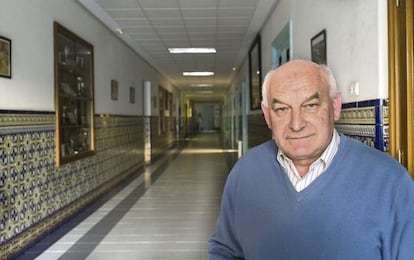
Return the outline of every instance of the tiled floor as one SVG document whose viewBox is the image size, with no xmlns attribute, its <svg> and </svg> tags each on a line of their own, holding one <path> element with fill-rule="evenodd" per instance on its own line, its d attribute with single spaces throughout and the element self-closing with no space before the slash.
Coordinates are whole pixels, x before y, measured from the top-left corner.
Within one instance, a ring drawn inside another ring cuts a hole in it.
<svg viewBox="0 0 414 260">
<path fill-rule="evenodd" d="M 235 151 L 226 151 L 221 149 L 218 135 L 214 133 L 205 133 L 195 136 L 177 156 L 170 156 L 160 160 L 145 171 L 140 178 L 136 179 L 91 215 L 45 251 L 36 259 L 112 259 L 181 259 L 208 259 L 207 250 L 208 237 L 212 234 L 217 217 L 222 189 Z"/>
</svg>

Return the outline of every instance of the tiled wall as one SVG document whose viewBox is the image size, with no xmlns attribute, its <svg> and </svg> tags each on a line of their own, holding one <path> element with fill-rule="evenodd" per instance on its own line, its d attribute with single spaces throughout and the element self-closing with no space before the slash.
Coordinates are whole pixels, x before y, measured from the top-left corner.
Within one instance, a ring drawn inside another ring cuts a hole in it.
<svg viewBox="0 0 414 260">
<path fill-rule="evenodd" d="M 151 156 L 154 161 L 161 156 L 166 150 L 176 145 L 177 137 L 176 139 L 175 122 L 175 117 L 172 117 L 170 123 L 174 126 L 166 127 L 163 132 L 159 127 L 159 117 L 151 117 L 150 121 L 151 127 Z"/>
<path fill-rule="evenodd" d="M 96 116 L 96 154 L 87 158 L 63 165 L 59 168 L 55 168 L 55 116 L 53 112 L 0 111 L 0 243 L 0 259 L 5 259 L 19 251 L 70 217 L 125 178 L 138 171 L 144 165 L 144 159 L 142 118 L 129 116 Z"/>
<path fill-rule="evenodd" d="M 370 100 L 342 104 L 342 108 L 341 119 L 337 122 L 336 127 L 338 131 L 363 142 L 382 151 L 387 152 L 389 148 L 389 132 L 388 134 L 389 124 L 388 101 L 383 99 L 376 99 Z"/>
</svg>

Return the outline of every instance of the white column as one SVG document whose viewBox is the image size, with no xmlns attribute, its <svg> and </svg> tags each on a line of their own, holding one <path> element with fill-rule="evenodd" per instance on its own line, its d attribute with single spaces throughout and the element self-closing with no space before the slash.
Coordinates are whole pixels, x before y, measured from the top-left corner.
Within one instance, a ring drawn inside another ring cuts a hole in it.
<svg viewBox="0 0 414 260">
<path fill-rule="evenodd" d="M 152 101 L 151 103 L 152 98 L 151 93 L 151 82 L 149 81 L 143 81 L 143 111 L 144 117 L 143 121 L 144 125 L 144 160 L 146 165 L 149 165 L 151 162 L 151 109 Z"/>
</svg>

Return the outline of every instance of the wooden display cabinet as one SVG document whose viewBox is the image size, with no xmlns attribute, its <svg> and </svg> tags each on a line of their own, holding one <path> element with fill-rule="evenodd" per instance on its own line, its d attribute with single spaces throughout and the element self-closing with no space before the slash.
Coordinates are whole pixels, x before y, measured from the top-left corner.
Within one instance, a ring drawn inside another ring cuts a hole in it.
<svg viewBox="0 0 414 260">
<path fill-rule="evenodd" d="M 95 151 L 94 120 L 94 72 L 93 61 L 94 59 L 93 46 L 55 21 L 54 26 L 54 53 L 55 85 L 56 134 L 56 163 L 59 165 L 92 155 Z"/>
</svg>

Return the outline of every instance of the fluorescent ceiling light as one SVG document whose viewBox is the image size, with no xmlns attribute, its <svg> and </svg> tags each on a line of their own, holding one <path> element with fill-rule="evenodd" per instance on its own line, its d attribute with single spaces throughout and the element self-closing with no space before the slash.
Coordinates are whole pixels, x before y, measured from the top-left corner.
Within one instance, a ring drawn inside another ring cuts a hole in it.
<svg viewBox="0 0 414 260">
<path fill-rule="evenodd" d="M 212 84 L 208 84 L 200 83 L 198 84 L 191 84 L 192 87 L 211 87 L 214 85 Z"/>
<path fill-rule="evenodd" d="M 205 72 L 201 71 L 203 72 L 183 72 L 183 76 L 210 76 L 214 75 L 214 72 Z"/>
<path fill-rule="evenodd" d="M 168 51 L 171 53 L 216 53 L 216 49 L 214 48 L 168 48 Z"/>
</svg>

